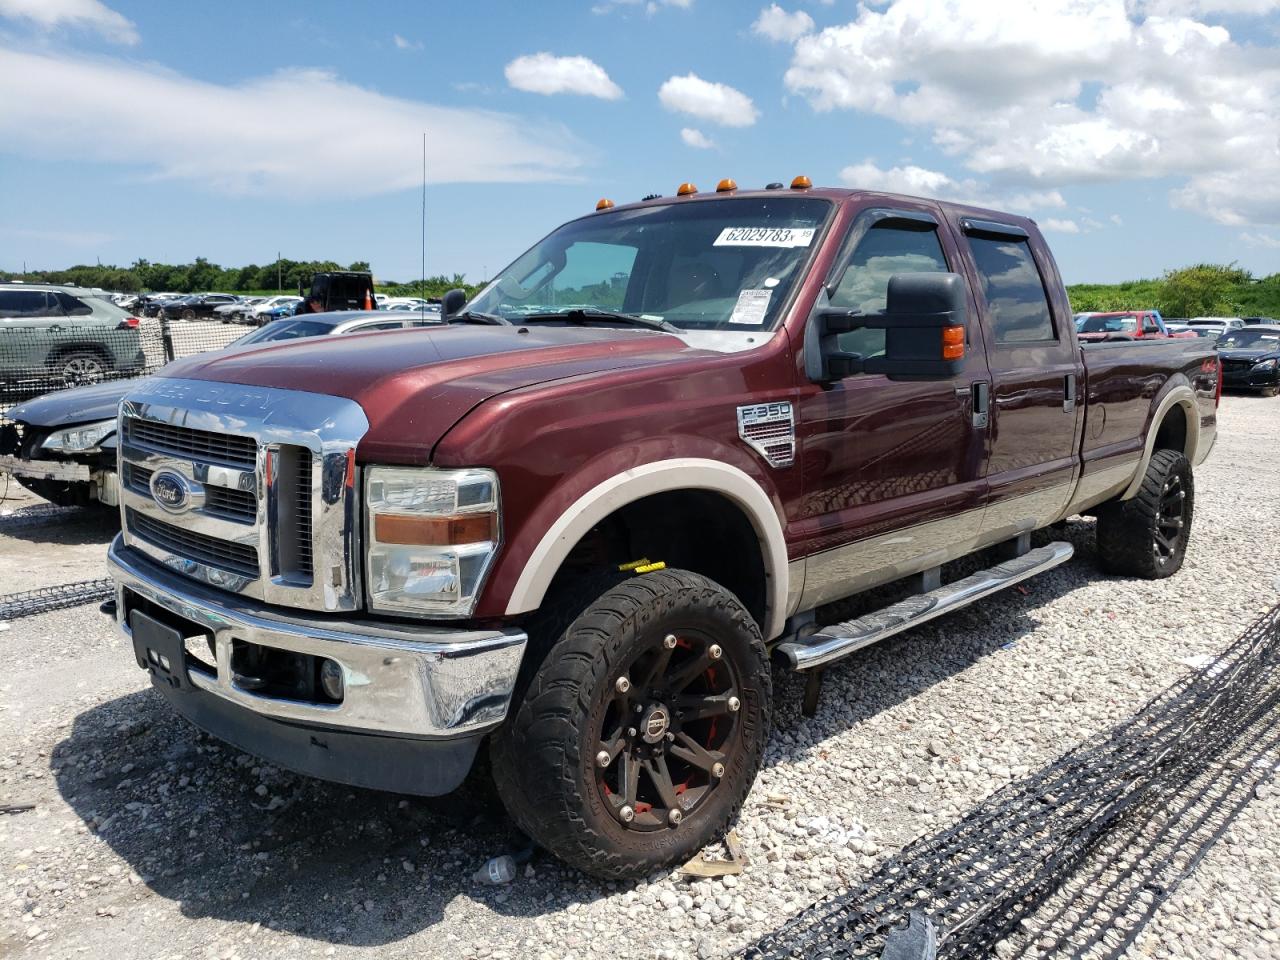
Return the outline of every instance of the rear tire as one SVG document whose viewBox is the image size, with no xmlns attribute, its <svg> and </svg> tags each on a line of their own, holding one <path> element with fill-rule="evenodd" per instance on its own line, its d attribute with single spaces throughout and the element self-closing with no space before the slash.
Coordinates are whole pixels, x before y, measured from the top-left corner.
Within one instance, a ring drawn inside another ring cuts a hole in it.
<svg viewBox="0 0 1280 960">
<path fill-rule="evenodd" d="M 69 386 L 88 384 L 102 381 L 112 367 L 103 355 L 93 350 L 79 349 L 69 351 L 58 356 L 51 364 L 53 371 Z"/>
<path fill-rule="evenodd" d="M 1111 502 L 1098 508 L 1096 539 L 1101 566 L 1107 573 L 1153 579 L 1162 579 L 1176 573 L 1182 565 L 1190 533 L 1194 507 L 1194 488 L 1191 464 L 1182 452 L 1167 449 L 1155 451 L 1151 459 L 1138 492 L 1131 500 Z"/>
<path fill-rule="evenodd" d="M 630 578 L 606 589 L 562 630 L 490 744 L 495 784 L 506 808 L 521 830 L 563 861 L 599 878 L 635 878 L 686 860 L 723 835 L 744 801 L 762 762 L 771 713 L 771 685 L 766 649 L 755 621 L 731 593 L 703 576 L 683 570 L 667 570 Z"/>
<path fill-rule="evenodd" d="M 1261 391 L 1261 397 L 1276 397 L 1280 392 L 1280 385 L 1270 385 L 1272 386 L 1263 387 Z"/>
</svg>

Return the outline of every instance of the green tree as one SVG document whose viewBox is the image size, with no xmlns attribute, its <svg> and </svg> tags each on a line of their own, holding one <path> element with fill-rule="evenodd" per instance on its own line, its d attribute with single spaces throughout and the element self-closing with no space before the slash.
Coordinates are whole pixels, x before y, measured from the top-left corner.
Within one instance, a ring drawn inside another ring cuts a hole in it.
<svg viewBox="0 0 1280 960">
<path fill-rule="evenodd" d="M 1156 304 L 1163 314 L 1172 316 L 1233 315 L 1237 310 L 1235 289 L 1249 282 L 1252 275 L 1234 265 L 1199 264 L 1165 273 L 1156 295 Z"/>
</svg>

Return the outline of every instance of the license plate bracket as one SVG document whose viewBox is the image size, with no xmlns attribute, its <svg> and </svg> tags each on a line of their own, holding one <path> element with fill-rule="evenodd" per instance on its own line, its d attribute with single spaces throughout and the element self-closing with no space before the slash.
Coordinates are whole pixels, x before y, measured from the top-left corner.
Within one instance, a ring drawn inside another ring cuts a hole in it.
<svg viewBox="0 0 1280 960">
<path fill-rule="evenodd" d="M 129 621 L 136 660 L 140 667 L 148 671 L 156 681 L 177 689 L 189 689 L 191 685 L 186 668 L 185 640 L 181 632 L 138 610 L 129 612 Z"/>
</svg>

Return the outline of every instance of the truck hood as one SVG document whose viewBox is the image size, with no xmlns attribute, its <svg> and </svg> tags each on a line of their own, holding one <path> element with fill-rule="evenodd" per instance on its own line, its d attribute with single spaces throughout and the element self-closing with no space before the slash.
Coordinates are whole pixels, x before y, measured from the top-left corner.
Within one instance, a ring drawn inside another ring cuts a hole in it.
<svg viewBox="0 0 1280 960">
<path fill-rule="evenodd" d="M 40 427 L 56 427 L 107 420 L 115 417 L 120 400 L 141 382 L 135 378 L 105 382 L 57 391 L 27 401 L 12 408 L 7 416 L 12 420 Z"/>
<path fill-rule="evenodd" d="M 463 416 L 480 403 L 499 394 L 545 382 L 709 356 L 709 351 L 692 348 L 677 336 L 642 330 L 553 326 L 489 326 L 459 325 L 292 341 L 190 358 L 167 365 L 164 376 L 304 391 L 348 398 L 361 405 L 371 425 L 358 450 L 361 460 L 394 463 L 428 463 L 435 444 Z"/>
</svg>

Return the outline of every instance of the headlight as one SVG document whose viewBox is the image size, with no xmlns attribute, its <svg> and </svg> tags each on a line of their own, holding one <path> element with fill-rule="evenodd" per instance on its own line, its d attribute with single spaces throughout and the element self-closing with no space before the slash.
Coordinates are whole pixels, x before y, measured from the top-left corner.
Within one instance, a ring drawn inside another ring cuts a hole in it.
<svg viewBox="0 0 1280 960">
<path fill-rule="evenodd" d="M 451 470 L 374 466 L 365 471 L 366 528 L 368 532 L 366 572 L 370 609 L 378 612 L 454 617 L 469 616 L 500 540 L 497 476 L 488 469 Z"/>
<path fill-rule="evenodd" d="M 94 423 L 81 425 L 54 432 L 40 444 L 43 449 L 65 453 L 80 453 L 92 451 L 108 436 L 116 431 L 117 422 L 115 418 Z"/>
<path fill-rule="evenodd" d="M 1270 371 L 1276 369 L 1277 365 L 1277 360 L 1273 358 L 1273 359 L 1264 360 L 1254 365 L 1253 370 L 1255 371 Z"/>
</svg>

